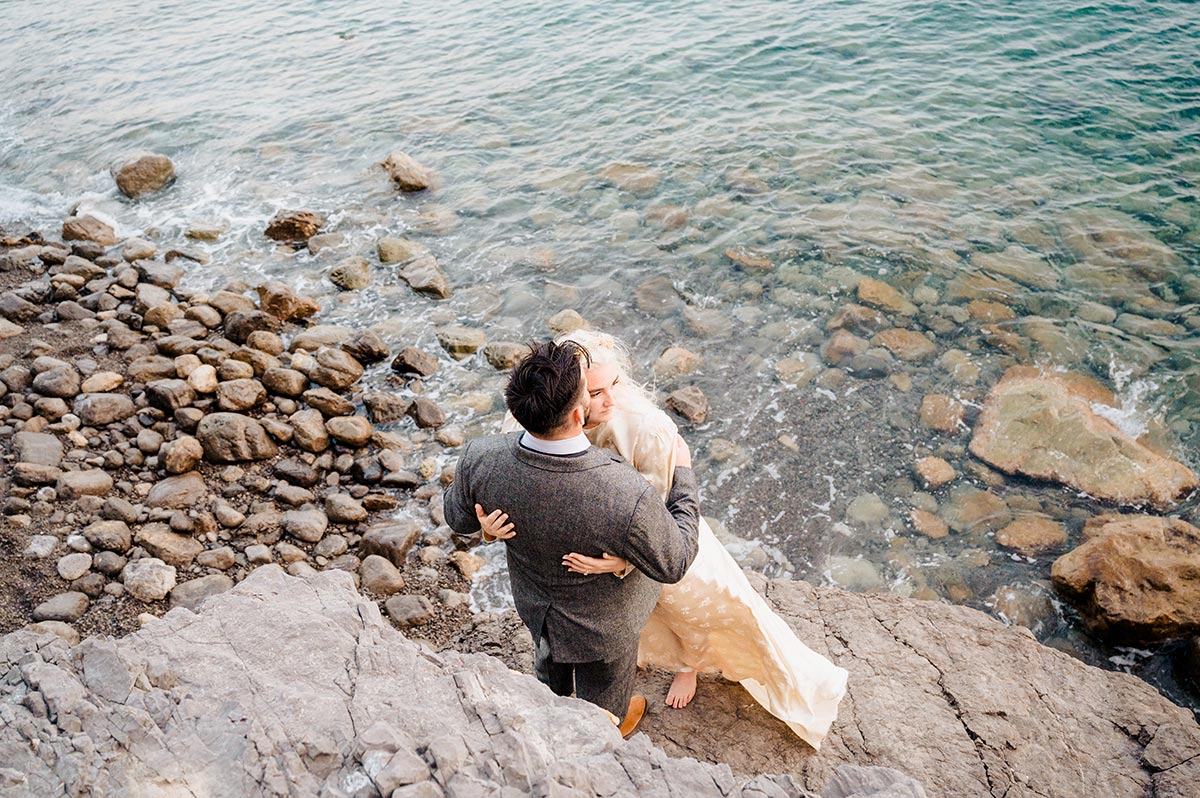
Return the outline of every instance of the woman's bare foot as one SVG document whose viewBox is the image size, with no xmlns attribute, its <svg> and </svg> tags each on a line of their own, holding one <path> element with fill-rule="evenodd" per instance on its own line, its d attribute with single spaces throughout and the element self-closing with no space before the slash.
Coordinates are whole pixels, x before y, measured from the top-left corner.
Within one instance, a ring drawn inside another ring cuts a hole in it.
<svg viewBox="0 0 1200 798">
<path fill-rule="evenodd" d="M 670 687 L 665 701 L 666 705 L 677 709 L 681 709 L 687 706 L 695 695 L 697 683 L 697 673 L 693 671 L 682 671 L 676 673 Z"/>
</svg>

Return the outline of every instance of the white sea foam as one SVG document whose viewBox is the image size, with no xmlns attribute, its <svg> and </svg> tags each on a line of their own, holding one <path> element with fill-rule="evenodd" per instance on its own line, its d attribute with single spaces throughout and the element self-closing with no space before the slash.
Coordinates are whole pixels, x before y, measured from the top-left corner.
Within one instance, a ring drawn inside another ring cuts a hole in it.
<svg viewBox="0 0 1200 798">
<path fill-rule="evenodd" d="M 1110 366 L 1110 375 L 1120 407 L 1116 408 L 1099 403 L 1092 403 L 1092 410 L 1115 425 L 1119 430 L 1133 438 L 1139 438 L 1147 432 L 1151 421 L 1162 413 L 1161 385 L 1156 381 L 1146 378 L 1132 379 L 1133 370 L 1120 368 L 1114 361 Z"/>
</svg>

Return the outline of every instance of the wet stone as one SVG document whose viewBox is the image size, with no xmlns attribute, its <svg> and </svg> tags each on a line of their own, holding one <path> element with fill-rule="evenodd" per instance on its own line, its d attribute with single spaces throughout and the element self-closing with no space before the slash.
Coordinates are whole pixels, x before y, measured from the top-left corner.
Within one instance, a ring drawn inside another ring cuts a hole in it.
<svg viewBox="0 0 1200 798">
<path fill-rule="evenodd" d="M 317 234 L 326 222 L 326 218 L 314 212 L 299 210 L 280 210 L 270 221 L 263 232 L 267 237 L 277 241 L 286 242 L 303 242 Z"/>
<path fill-rule="evenodd" d="M 343 349 L 356 360 L 362 363 L 372 363 L 381 362 L 390 356 L 390 350 L 378 334 L 370 330 L 361 330 L 354 333 L 352 337 L 341 345 Z"/>
<path fill-rule="evenodd" d="M 919 459 L 915 464 L 914 469 L 917 475 L 926 488 L 937 488 L 954 480 L 958 475 L 948 462 L 941 458 L 931 456 Z"/>
<path fill-rule="evenodd" d="M 949 533 L 949 526 L 938 516 L 925 510 L 914 508 L 909 512 L 909 521 L 914 530 L 927 537 L 934 539 L 946 538 Z"/>
<path fill-rule="evenodd" d="M 393 394 L 385 392 L 366 392 L 363 396 L 364 404 L 372 421 L 376 424 L 391 424 L 405 417 L 411 403 Z"/>
<path fill-rule="evenodd" d="M 702 391 L 696 386 L 686 386 L 676 390 L 669 394 L 665 402 L 666 408 L 694 424 L 702 424 L 706 421 L 708 412 L 708 400 Z"/>
<path fill-rule="evenodd" d="M 486 337 L 481 330 L 458 325 L 453 325 L 437 330 L 437 338 L 442 347 L 456 359 L 461 360 L 472 355 L 487 343 Z"/>
<path fill-rule="evenodd" d="M 392 370 L 402 374 L 411 374 L 421 377 L 427 377 L 437 372 L 440 366 L 436 357 L 414 347 L 407 347 L 398 353 L 391 365 Z"/>
<path fill-rule="evenodd" d="M 920 419 L 922 426 L 946 434 L 956 434 L 965 429 L 965 409 L 959 401 L 949 396 L 938 394 L 928 394 L 923 397 L 920 412 Z"/>
<path fill-rule="evenodd" d="M 1045 516 L 1032 515 L 1020 518 L 998 530 L 995 535 L 996 541 L 999 545 L 1028 554 L 1059 547 L 1067 542 L 1067 534 L 1062 525 Z"/>
<path fill-rule="evenodd" d="M 419 427 L 426 428 L 442 426 L 447 419 L 443 410 L 432 400 L 423 396 L 418 396 L 410 406 L 408 412 L 414 419 Z"/>
</svg>

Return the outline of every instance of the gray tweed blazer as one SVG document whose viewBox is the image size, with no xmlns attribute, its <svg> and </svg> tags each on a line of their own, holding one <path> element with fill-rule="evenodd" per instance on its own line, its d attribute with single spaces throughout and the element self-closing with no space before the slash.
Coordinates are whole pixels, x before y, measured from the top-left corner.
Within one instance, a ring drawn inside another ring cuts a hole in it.
<svg viewBox="0 0 1200 798">
<path fill-rule="evenodd" d="M 517 534 L 504 542 L 515 607 L 536 641 L 545 629 L 553 660 L 564 663 L 605 661 L 635 653 L 642 627 L 658 599 L 661 584 L 680 581 L 697 553 L 699 513 L 695 476 L 690 468 L 677 468 L 666 507 L 654 488 L 621 458 L 595 446 L 576 456 L 551 456 L 520 446 L 521 431 L 471 441 L 458 463 L 454 480 L 444 495 L 445 519 L 460 538 L 473 539 L 480 529 L 473 505 L 478 502 L 488 511 L 500 508 L 508 513 Z M 560 560 L 572 551 L 598 558 L 604 552 L 627 558 L 637 569 L 621 580 L 612 574 L 584 575 L 569 572 Z"/>
</svg>

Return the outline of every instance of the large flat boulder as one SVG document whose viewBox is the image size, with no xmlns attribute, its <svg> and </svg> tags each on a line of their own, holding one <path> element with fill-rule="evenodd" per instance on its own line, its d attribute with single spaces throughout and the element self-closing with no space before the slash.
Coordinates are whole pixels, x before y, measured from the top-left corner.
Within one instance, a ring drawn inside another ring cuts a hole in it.
<svg viewBox="0 0 1200 798">
<path fill-rule="evenodd" d="M 1078 607 L 1086 622 L 1096 631 L 1118 639 L 1141 641 L 1200 634 L 1200 529 L 1180 519 L 1148 515 L 1108 514 L 1089 519 L 1082 532 L 1083 543 L 1057 560 L 1052 567 L 1052 579 L 1057 591 Z"/>
<path fill-rule="evenodd" d="M 970 446 L 971 453 L 1003 472 L 1061 483 L 1101 499 L 1122 504 L 1148 504 L 1167 507 L 1200 486 L 1198 478 L 1188 467 L 1134 440 L 1093 409 L 1092 402 L 1104 401 L 1104 389 L 1078 375 L 1043 373 L 1028 367 L 1013 367 L 990 392 L 976 424 Z"/>
<path fill-rule="evenodd" d="M 797 582 L 766 580 L 752 573 L 751 580 L 806 645 L 849 670 L 848 690 L 832 728 L 819 753 L 798 740 L 788 727 L 759 707 L 740 685 L 702 675 L 696 699 L 682 712 L 663 705 L 671 675 L 659 671 L 639 672 L 638 689 L 649 699 L 645 733 L 669 754 L 729 764 L 736 773 L 790 773 L 806 790 L 820 791 L 840 768 L 850 763 L 880 765 L 902 770 L 925 785 L 929 795 L 947 798 L 1146 798 L 1191 798 L 1200 779 L 1200 729 L 1190 711 L 1175 705 L 1135 676 L 1097 669 L 1039 643 L 1023 627 L 1012 627 L 970 608 L 875 594 L 859 594 Z M 481 615 L 456 645 L 468 650 L 494 652 L 512 667 L 531 671 L 529 636 L 512 612 L 490 617 Z"/>
<path fill-rule="evenodd" d="M 641 735 L 625 743 L 601 709 L 581 701 L 553 696 L 545 686 L 487 656 L 431 652 L 394 630 L 375 606 L 355 593 L 351 574 L 334 570 L 303 580 L 285 575 L 277 566 L 263 566 L 234 589 L 207 598 L 199 615 L 180 606 L 124 639 L 89 639 L 72 649 L 50 633 L 16 632 L 0 640 L 0 717 L 0 773 L 7 797 L 89 793 L 117 798 L 148 795 L 262 796 L 589 795 L 620 796 L 809 796 L 785 776 L 736 777 L 727 767 L 671 758 Z M 886 779 L 920 789 L 900 774 L 853 770 L 840 779 Z"/>
</svg>

